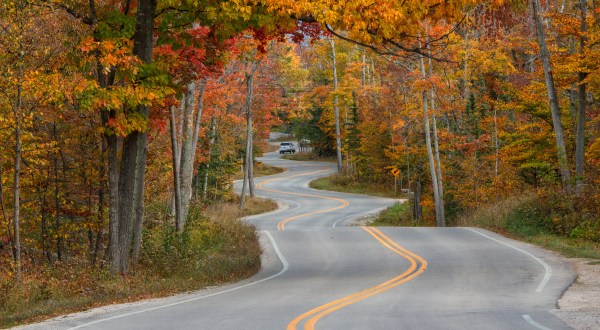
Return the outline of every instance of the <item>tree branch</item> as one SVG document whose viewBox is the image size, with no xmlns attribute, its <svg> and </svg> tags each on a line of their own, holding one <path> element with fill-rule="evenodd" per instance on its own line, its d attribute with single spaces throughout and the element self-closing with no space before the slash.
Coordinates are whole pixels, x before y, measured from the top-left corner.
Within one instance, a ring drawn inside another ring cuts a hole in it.
<svg viewBox="0 0 600 330">
<path fill-rule="evenodd" d="M 59 2 L 55 0 L 42 0 L 39 6 L 44 6 L 51 9 L 59 8 L 73 17 L 79 20 L 83 23 L 91 26 L 95 24 L 95 18 L 88 16 L 76 11 L 72 8 L 63 3 Z M 93 4 L 93 0 L 90 0 L 90 6 L 94 5 Z M 93 9 L 95 12 L 95 5 Z"/>
</svg>

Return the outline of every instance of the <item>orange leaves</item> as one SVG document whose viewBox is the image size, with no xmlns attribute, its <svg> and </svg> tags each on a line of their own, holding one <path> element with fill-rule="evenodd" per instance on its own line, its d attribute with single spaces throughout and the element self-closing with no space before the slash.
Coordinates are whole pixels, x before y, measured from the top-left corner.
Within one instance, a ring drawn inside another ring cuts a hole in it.
<svg viewBox="0 0 600 330">
<path fill-rule="evenodd" d="M 290 14 L 299 17 L 309 15 L 322 24 L 327 24 L 337 31 L 347 31 L 349 37 L 368 43 L 378 43 L 385 39 L 394 39 L 404 35 L 413 35 L 420 22 L 429 19 L 435 21 L 444 20 L 450 23 L 463 15 L 463 10 L 476 2 L 469 0 L 439 1 L 435 0 L 427 1 L 408 1 L 382 0 L 377 2 L 362 0 L 339 1 L 327 0 L 302 0 L 296 1 L 262 0 L 261 2 L 274 12 Z"/>
<path fill-rule="evenodd" d="M 95 41 L 90 36 L 81 42 L 79 49 L 83 52 L 86 62 L 93 65 L 97 63 L 102 69 L 104 74 L 108 74 L 110 70 L 117 67 L 124 72 L 129 72 L 134 75 L 138 72 L 137 67 L 141 62 L 132 52 L 133 42 L 128 39 L 113 39 L 109 40 Z"/>
</svg>

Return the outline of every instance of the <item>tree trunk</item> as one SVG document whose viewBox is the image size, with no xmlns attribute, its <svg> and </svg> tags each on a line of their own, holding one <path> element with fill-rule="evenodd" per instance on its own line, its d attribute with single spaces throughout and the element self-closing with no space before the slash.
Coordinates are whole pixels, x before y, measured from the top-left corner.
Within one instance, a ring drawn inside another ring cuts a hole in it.
<svg viewBox="0 0 600 330">
<path fill-rule="evenodd" d="M 428 107 L 428 95 L 427 91 L 422 91 L 422 102 L 424 122 L 427 153 L 429 162 L 429 166 L 433 189 L 436 220 L 437 227 L 445 227 L 445 220 L 442 208 L 441 197 L 439 192 L 439 188 L 436 168 L 431 139 L 431 131 L 429 122 Z M 420 67 L 423 78 L 427 78 L 423 57 L 421 54 L 420 59 Z"/>
<path fill-rule="evenodd" d="M 180 160 L 180 182 L 181 186 L 180 190 L 181 202 L 181 215 L 183 223 L 185 224 L 187 217 L 192 196 L 193 167 L 196 153 L 196 149 L 200 126 L 200 122 L 203 109 L 203 99 L 206 81 L 201 79 L 199 87 L 199 96 L 197 109 L 195 118 L 193 119 L 196 87 L 196 82 L 188 83 L 188 90 L 186 94 L 183 123 L 182 142 Z"/>
<path fill-rule="evenodd" d="M 175 208 L 175 219 L 176 229 L 178 233 L 183 233 L 183 225 L 181 207 L 180 178 L 179 171 L 179 150 L 177 142 L 177 135 L 176 130 L 174 110 L 174 106 L 170 106 L 170 132 L 172 148 L 172 158 L 173 176 L 173 180 Z"/>
<path fill-rule="evenodd" d="M 248 177 L 247 162 L 248 158 L 246 154 L 244 157 L 243 172 L 243 176 L 242 189 L 240 197 L 240 210 L 243 210 L 245 206 L 245 197 L 248 184 Z"/>
<path fill-rule="evenodd" d="M 209 142 L 209 159 L 206 165 L 204 176 L 204 180 L 203 184 L 202 193 L 203 198 L 207 198 L 207 192 L 209 173 L 210 167 L 210 163 L 212 159 L 213 146 L 215 142 L 216 122 L 216 118 L 214 114 L 211 121 L 210 139 Z"/>
<path fill-rule="evenodd" d="M 332 57 L 333 73 L 333 82 L 334 104 L 335 127 L 336 133 L 336 142 L 337 164 L 337 169 L 338 175 L 342 173 L 341 135 L 340 125 L 339 104 L 338 106 L 339 101 L 337 93 L 338 88 L 337 71 L 337 62 L 336 57 L 335 46 L 333 38 L 330 38 L 329 40 L 332 52 L 331 59 Z"/>
<path fill-rule="evenodd" d="M 419 222 L 422 218 L 421 196 L 421 178 L 420 174 L 419 174 L 416 181 L 414 185 L 413 202 L 413 218 L 415 222 Z"/>
<path fill-rule="evenodd" d="M 115 134 L 104 134 L 107 141 L 107 148 L 108 152 L 107 156 L 108 166 L 109 207 L 109 245 L 108 249 L 111 263 L 111 270 L 114 274 L 118 271 L 119 259 L 119 239 L 118 235 L 119 229 L 119 168 L 118 164 L 119 139 Z"/>
<path fill-rule="evenodd" d="M 579 103 L 577 119 L 577 132 L 575 157 L 576 169 L 576 189 L 577 193 L 581 193 L 583 189 L 584 181 L 585 153 L 585 136 L 586 114 L 586 104 L 587 100 L 586 95 L 586 84 L 584 81 L 588 74 L 584 72 L 578 72 L 578 101 Z M 579 0 L 581 17 L 581 30 L 582 34 L 580 38 L 580 52 L 581 56 L 584 56 L 587 39 L 585 35 L 587 31 L 587 0 Z"/>
<path fill-rule="evenodd" d="M 203 107 L 204 95 L 206 83 L 206 79 L 202 79 L 200 82 L 199 91 L 198 102 L 194 127 L 192 141 L 193 159 L 191 165 L 190 174 L 192 178 L 191 183 L 190 200 L 192 193 L 194 184 L 193 181 L 193 170 L 194 166 L 195 156 L 197 152 L 197 144 L 199 135 L 202 113 L 203 115 Z"/>
<path fill-rule="evenodd" d="M 13 215 L 13 235 L 14 256 L 16 275 L 17 279 L 21 279 L 21 253 L 20 230 L 20 178 L 22 149 L 21 140 L 21 130 L 20 121 L 22 106 L 22 87 L 19 83 L 17 90 L 17 103 L 14 111 L 15 123 L 15 146 L 14 175 L 13 188 L 14 192 Z"/>
<path fill-rule="evenodd" d="M 255 73 L 258 67 L 258 63 L 256 60 L 252 62 L 250 72 L 245 74 L 247 91 L 245 106 L 246 110 L 247 129 L 246 150 L 246 157 L 244 169 L 245 172 L 240 205 L 240 209 L 244 209 L 246 182 L 251 197 L 254 197 L 253 163 L 252 146 L 253 148 L 253 133 L 251 109 L 253 94 L 253 82 Z"/>
<path fill-rule="evenodd" d="M 439 141 L 437 131 L 437 124 L 435 110 L 435 94 L 433 86 L 430 90 L 430 100 L 431 106 L 433 127 L 434 147 L 435 157 L 437 176 L 437 181 L 439 197 L 439 207 L 440 217 L 445 225 L 445 217 L 444 194 L 442 172 L 439 151 Z M 429 77 L 433 76 L 433 66 L 431 56 L 428 60 L 429 66 Z M 429 54 L 431 55 L 430 47 L 427 43 L 427 49 Z M 425 39 L 428 40 L 428 35 Z"/>
<path fill-rule="evenodd" d="M 135 211 L 135 197 L 137 194 L 136 175 L 138 144 L 140 136 L 140 132 L 133 132 L 125 137 L 123 142 L 121 164 L 119 174 L 119 229 L 118 233 L 119 251 L 119 264 L 118 272 L 125 274 L 128 272 L 130 255 L 131 252 Z"/>
<path fill-rule="evenodd" d="M 184 227 L 187 217 L 187 213 L 191 198 L 191 184 L 193 173 L 194 150 L 192 150 L 194 121 L 193 119 L 195 102 L 196 83 L 193 81 L 188 84 L 183 108 L 183 115 L 182 130 L 178 132 L 181 136 L 181 142 L 178 166 L 179 180 L 180 212 L 180 226 L 178 226 L 178 231 Z"/>
<path fill-rule="evenodd" d="M 561 117 L 555 85 L 546 41 L 544 24 L 539 11 L 539 0 L 531 0 L 533 18 L 536 30 L 537 39 L 540 50 L 540 57 L 542 62 L 550 107 L 555 134 L 557 153 L 563 188 L 570 190 L 571 179 L 570 174 L 566 149 L 563 126 L 562 127 Z"/>
<path fill-rule="evenodd" d="M 60 261 L 62 260 L 62 241 L 60 219 L 60 203 L 59 188 L 58 165 L 58 150 L 54 154 L 53 159 L 54 169 L 53 167 L 54 181 L 54 206 L 55 210 L 54 217 L 54 229 L 56 237 L 56 250 L 57 260 Z M 58 140 L 56 129 L 56 123 L 53 123 L 53 137 L 55 141 L 59 141 Z"/>
<path fill-rule="evenodd" d="M 112 269 L 113 272 L 128 273 L 132 248 L 132 241 L 135 229 L 135 235 L 141 235 L 141 231 L 143 219 L 143 201 L 146 158 L 146 146 L 147 138 L 145 132 L 135 131 L 124 137 L 119 180 L 119 242 L 119 254 L 118 269 Z M 133 53 L 144 63 L 150 63 L 152 59 L 154 19 L 157 4 L 157 0 L 140 0 L 138 4 L 138 9 L 135 28 Z M 135 110 L 145 118 L 149 117 L 149 107 L 140 105 Z"/>
<path fill-rule="evenodd" d="M 106 141 L 102 135 L 100 135 L 101 143 L 101 158 L 99 170 L 100 178 L 100 183 L 98 187 L 97 193 L 98 199 L 98 207 L 97 211 L 98 217 L 98 223 L 100 227 L 98 233 L 94 250 L 91 259 L 92 264 L 95 264 L 99 254 L 101 246 L 101 242 L 105 232 L 103 225 L 104 217 L 105 195 L 104 185 L 105 183 L 104 178 L 106 174 L 105 161 L 105 155 L 107 151 L 107 145 Z"/>
</svg>

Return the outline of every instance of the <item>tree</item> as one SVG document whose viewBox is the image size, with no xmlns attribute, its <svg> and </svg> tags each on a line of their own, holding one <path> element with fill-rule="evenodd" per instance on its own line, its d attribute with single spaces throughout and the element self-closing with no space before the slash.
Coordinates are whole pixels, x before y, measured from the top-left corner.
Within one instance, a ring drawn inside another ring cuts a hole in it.
<svg viewBox="0 0 600 330">
<path fill-rule="evenodd" d="M 542 63 L 547 91 L 547 95 L 550 107 L 554 129 L 557 153 L 563 187 L 568 190 L 571 183 L 570 169 L 569 168 L 565 141 L 564 132 L 561 119 L 560 109 L 558 103 L 558 98 L 554 81 L 548 48 L 546 42 L 545 30 L 540 11 L 540 7 L 539 0 L 531 0 L 531 4 L 533 19 L 535 26 L 538 45 L 540 49 L 540 56 Z"/>
<path fill-rule="evenodd" d="M 337 61 L 336 56 L 335 48 L 335 44 L 333 38 L 329 38 L 329 42 L 331 47 L 331 55 L 333 71 L 333 82 L 334 104 L 335 135 L 336 145 L 337 163 L 337 167 L 338 173 L 342 173 L 342 153 L 341 136 L 340 125 L 339 102 L 339 96 L 337 95 L 338 89 Z"/>
</svg>

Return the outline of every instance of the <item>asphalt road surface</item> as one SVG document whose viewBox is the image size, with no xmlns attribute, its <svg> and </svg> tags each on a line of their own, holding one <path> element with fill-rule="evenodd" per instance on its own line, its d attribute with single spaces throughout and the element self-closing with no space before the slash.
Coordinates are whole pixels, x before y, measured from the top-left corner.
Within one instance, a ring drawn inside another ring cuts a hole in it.
<svg viewBox="0 0 600 330">
<path fill-rule="evenodd" d="M 263 162 L 287 168 L 286 172 L 256 180 L 258 195 L 278 200 L 283 206 L 280 210 L 246 219 L 260 230 L 264 250 L 262 270 L 255 276 L 239 283 L 174 297 L 106 307 L 55 319 L 29 327 L 41 329 L 327 329 L 569 329 L 564 323 L 550 312 L 563 292 L 576 278 L 569 263 L 551 253 L 480 229 L 467 228 L 397 228 L 352 226 L 355 219 L 393 204 L 397 200 L 313 190 L 306 186 L 312 179 L 335 172 L 334 164 L 280 160 L 274 152 L 264 157 Z"/>
</svg>

